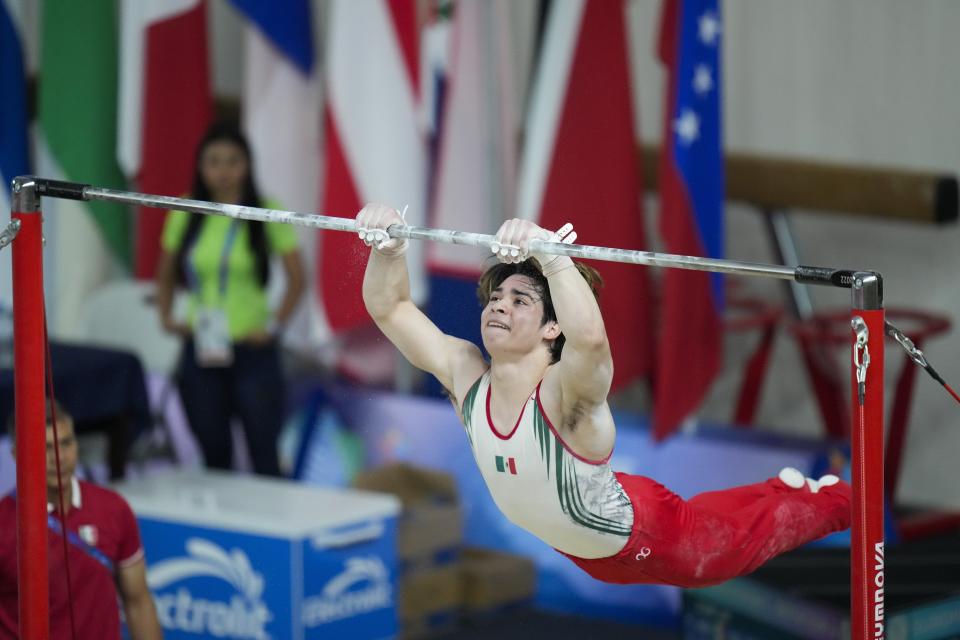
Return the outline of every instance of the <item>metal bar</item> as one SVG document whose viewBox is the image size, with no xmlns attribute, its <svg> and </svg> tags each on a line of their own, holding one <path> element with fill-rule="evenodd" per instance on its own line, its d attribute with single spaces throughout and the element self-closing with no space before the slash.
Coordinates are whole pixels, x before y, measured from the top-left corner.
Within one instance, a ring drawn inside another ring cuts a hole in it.
<svg viewBox="0 0 960 640">
<path fill-rule="evenodd" d="M 871 273 L 858 273 L 854 276 L 852 322 L 854 328 L 852 384 L 853 405 L 851 435 L 853 500 L 851 538 L 851 640 L 883 639 L 885 626 L 884 477 L 883 457 L 884 441 L 884 345 L 885 323 L 880 279 Z"/>
<path fill-rule="evenodd" d="M 164 196 L 154 196 L 86 186 L 83 191 L 85 200 L 100 200 L 188 211 L 196 213 L 218 215 L 239 219 L 282 223 L 328 230 L 356 232 L 355 219 L 244 206 L 215 203 Z M 533 251 L 579 258 L 657 266 L 750 275 L 761 275 L 785 279 L 794 279 L 795 269 L 774 265 L 743 262 L 594 246 L 545 242 L 534 240 L 530 247 Z M 494 235 L 422 227 L 393 225 L 387 230 L 390 237 L 423 240 L 489 248 L 495 239 Z"/>
<path fill-rule="evenodd" d="M 44 341 L 42 259 L 42 220 L 39 201 L 32 182 L 13 182 L 11 217 L 21 224 L 12 251 L 13 295 L 15 411 L 17 497 L 16 501 L 19 610 L 19 637 L 28 640 L 46 640 L 49 636 L 47 497 L 46 490 L 46 441 L 44 391 Z"/>
<path fill-rule="evenodd" d="M 850 288 L 853 271 L 819 267 L 800 266 L 794 268 L 777 265 L 668 254 L 655 252 L 539 241 L 535 240 L 530 243 L 530 250 L 555 255 L 562 255 L 577 258 L 743 275 L 768 277 L 813 284 Z M 215 203 L 167 196 L 152 195 L 35 178 L 40 195 L 72 199 L 109 201 L 127 204 L 179 210 L 203 214 L 224 216 L 237 219 L 284 223 L 292 225 L 339 231 L 356 232 L 355 219 L 245 206 Z M 387 230 L 390 237 L 432 241 L 472 246 L 490 247 L 494 240 L 494 235 L 449 230 L 393 225 Z"/>
<path fill-rule="evenodd" d="M 763 211 L 765 222 L 775 250 L 780 263 L 786 266 L 795 267 L 800 264 L 798 251 L 795 243 L 789 218 L 785 212 L 777 210 Z M 813 306 L 808 290 L 797 281 L 789 282 L 790 300 L 795 317 L 801 320 L 808 320 L 813 314 Z"/>
</svg>

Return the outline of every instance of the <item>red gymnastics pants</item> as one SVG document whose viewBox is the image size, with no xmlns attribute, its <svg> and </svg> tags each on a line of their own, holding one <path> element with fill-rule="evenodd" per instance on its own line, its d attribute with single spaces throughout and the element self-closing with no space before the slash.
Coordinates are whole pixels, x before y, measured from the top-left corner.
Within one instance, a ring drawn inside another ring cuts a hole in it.
<svg viewBox="0 0 960 640">
<path fill-rule="evenodd" d="M 756 484 L 700 494 L 686 501 L 651 479 L 641 476 L 617 473 L 617 478 L 631 500 L 634 510 L 633 531 L 624 549 L 614 556 L 596 559 L 570 558 L 593 577 L 606 582 L 666 584 L 684 587 L 702 587 L 716 584 L 751 572 L 773 557 L 831 533 L 849 528 L 851 516 L 851 488 L 846 482 L 822 488 L 815 495 L 806 488 L 794 489 L 775 478 Z"/>
</svg>

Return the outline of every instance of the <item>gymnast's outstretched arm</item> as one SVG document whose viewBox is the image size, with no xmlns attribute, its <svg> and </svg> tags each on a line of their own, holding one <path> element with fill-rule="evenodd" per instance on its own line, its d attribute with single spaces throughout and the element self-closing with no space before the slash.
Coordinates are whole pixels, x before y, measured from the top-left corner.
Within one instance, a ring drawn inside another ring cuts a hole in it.
<svg viewBox="0 0 960 640">
<path fill-rule="evenodd" d="M 552 398 L 560 408 L 560 428 L 565 438 L 581 453 L 593 458 L 602 458 L 612 449 L 616 430 L 607 403 L 613 372 L 613 362 L 602 316 L 591 286 L 583 276 L 589 269 L 582 271 L 569 257 L 532 253 L 527 250 L 531 239 L 570 243 L 577 238 L 570 224 L 553 233 L 529 221 L 516 219 L 506 221 L 498 231 L 496 239 L 499 244 L 519 247 L 519 255 L 514 258 L 497 255 L 503 261 L 515 261 L 530 257 L 536 258 L 547 281 L 558 325 L 565 339 L 560 360 L 545 375 L 542 390 L 548 404 Z"/>
<path fill-rule="evenodd" d="M 363 298 L 367 311 L 384 334 L 414 366 L 435 376 L 459 401 L 466 389 L 486 367 L 480 350 L 470 342 L 444 334 L 411 300 L 408 272 L 405 255 L 407 240 L 387 239 L 376 230 L 384 230 L 392 224 L 405 224 L 398 211 L 385 205 L 369 204 L 357 216 L 357 225 L 362 240 L 372 248 L 366 269 L 363 285 Z"/>
</svg>

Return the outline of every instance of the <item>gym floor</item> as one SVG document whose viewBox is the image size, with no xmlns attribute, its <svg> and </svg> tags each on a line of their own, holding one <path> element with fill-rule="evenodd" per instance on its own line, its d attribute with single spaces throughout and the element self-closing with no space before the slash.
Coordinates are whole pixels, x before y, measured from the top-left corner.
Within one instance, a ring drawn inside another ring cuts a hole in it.
<svg viewBox="0 0 960 640">
<path fill-rule="evenodd" d="M 500 640 L 535 640 L 540 638 L 554 640 L 588 640 L 594 638 L 606 640 L 632 639 L 653 640 L 678 640 L 681 636 L 675 631 L 630 624 L 619 623 L 551 613 L 528 609 L 521 609 L 493 617 L 463 622 L 456 630 L 435 636 L 435 640 L 486 640 L 493 638 Z"/>
</svg>

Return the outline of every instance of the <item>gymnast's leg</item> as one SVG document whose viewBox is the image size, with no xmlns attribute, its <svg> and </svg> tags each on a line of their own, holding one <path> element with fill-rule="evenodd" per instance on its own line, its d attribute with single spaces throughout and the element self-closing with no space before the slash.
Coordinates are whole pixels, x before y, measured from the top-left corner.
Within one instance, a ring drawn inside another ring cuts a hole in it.
<svg viewBox="0 0 960 640">
<path fill-rule="evenodd" d="M 654 498 L 634 516 L 640 519 L 635 525 L 665 551 L 655 573 L 670 583 L 688 586 L 704 586 L 721 582 L 751 572 L 775 556 L 849 526 L 851 494 L 849 484 L 838 481 L 819 488 L 815 494 L 805 482 L 798 488 L 790 487 L 778 478 L 751 487 L 750 491 L 734 491 L 735 499 L 728 499 L 723 492 L 711 492 L 688 502 L 661 487 L 654 492 Z M 759 498 L 736 508 L 730 509 L 730 505 L 755 490 Z M 648 543 L 649 548 L 656 552 L 656 548 Z"/>
<path fill-rule="evenodd" d="M 851 493 L 849 485 L 840 481 L 829 480 L 815 493 L 806 481 L 799 483 L 800 488 L 791 487 L 780 479 L 725 491 L 709 492 L 687 502 L 662 485 L 646 477 L 618 473 L 617 477 L 634 508 L 633 533 L 623 549 L 614 556 L 592 560 L 568 556 L 589 574 L 600 580 L 617 583 L 648 583 L 695 587 L 709 586 L 749 573 L 775 556 L 849 526 Z M 756 495 L 752 502 L 745 499 Z"/>
</svg>

